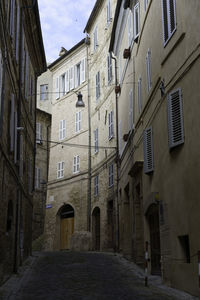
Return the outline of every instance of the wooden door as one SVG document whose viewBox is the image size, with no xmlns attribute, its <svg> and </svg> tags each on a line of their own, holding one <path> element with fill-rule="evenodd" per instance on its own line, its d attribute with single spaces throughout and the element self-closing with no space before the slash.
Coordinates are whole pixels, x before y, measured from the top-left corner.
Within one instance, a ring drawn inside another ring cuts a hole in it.
<svg viewBox="0 0 200 300">
<path fill-rule="evenodd" d="M 154 275 L 160 275 L 161 273 L 161 265 L 160 261 L 161 257 L 160 248 L 160 235 L 159 216 L 158 207 L 153 205 L 149 212 L 148 216 L 150 229 L 150 235 L 151 255 L 151 273 Z"/>
<path fill-rule="evenodd" d="M 70 245 L 71 237 L 74 231 L 74 217 L 72 218 L 62 218 L 61 221 L 61 250 L 63 250 L 70 249 Z"/>
</svg>

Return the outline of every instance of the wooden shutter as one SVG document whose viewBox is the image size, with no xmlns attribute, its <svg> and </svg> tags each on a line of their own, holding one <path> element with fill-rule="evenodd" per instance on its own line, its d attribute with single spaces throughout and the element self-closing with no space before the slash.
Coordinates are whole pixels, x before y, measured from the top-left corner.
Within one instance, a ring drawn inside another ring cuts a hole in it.
<svg viewBox="0 0 200 300">
<path fill-rule="evenodd" d="M 153 150 L 153 139 L 152 130 L 152 126 L 151 126 L 145 130 L 144 133 L 144 173 L 148 174 L 149 173 L 153 172 L 154 168 Z"/>
<path fill-rule="evenodd" d="M 60 95 L 59 94 L 59 77 L 57 77 L 56 80 L 56 100 L 59 99 Z"/>
<path fill-rule="evenodd" d="M 168 103 L 168 128 L 169 144 L 169 148 L 172 148 L 184 143 L 184 136 L 183 117 L 182 104 L 181 89 L 177 89 L 169 94 L 167 99 Z"/>
<path fill-rule="evenodd" d="M 162 10 L 163 28 L 163 35 L 164 45 L 166 45 L 166 44 L 176 29 L 176 17 L 175 4 L 175 0 L 162 0 Z"/>
<path fill-rule="evenodd" d="M 65 76 L 65 93 L 69 92 L 69 70 L 67 70 Z"/>
</svg>

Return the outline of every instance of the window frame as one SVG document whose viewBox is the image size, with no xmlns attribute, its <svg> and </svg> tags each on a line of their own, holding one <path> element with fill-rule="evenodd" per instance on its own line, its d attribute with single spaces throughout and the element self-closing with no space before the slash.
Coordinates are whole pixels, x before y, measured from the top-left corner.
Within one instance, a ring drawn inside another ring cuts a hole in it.
<svg viewBox="0 0 200 300">
<path fill-rule="evenodd" d="M 114 184 L 114 164 L 111 164 L 109 167 L 109 183 L 108 184 L 109 188 L 113 186 Z"/>
<path fill-rule="evenodd" d="M 82 121 L 81 116 L 81 111 L 77 111 L 79 112 L 76 112 L 75 117 L 75 132 L 78 133 L 81 131 L 81 119 Z"/>
<path fill-rule="evenodd" d="M 152 81 L 151 66 L 151 53 L 150 49 L 148 49 L 146 57 L 146 66 L 147 82 L 147 91 L 149 94 L 150 89 L 151 91 L 152 85 Z"/>
<path fill-rule="evenodd" d="M 114 136 L 114 122 L 113 117 L 114 113 L 113 110 L 109 112 L 108 115 L 108 132 L 109 130 L 108 139 L 111 140 Z"/>
<path fill-rule="evenodd" d="M 41 84 L 40 87 L 40 101 L 43 101 L 48 100 L 48 84 Z M 43 90 L 44 88 L 44 92 Z"/>
<path fill-rule="evenodd" d="M 97 127 L 94 131 L 94 152 L 96 155 L 99 151 L 99 145 L 97 144 L 99 144 L 98 129 Z"/>
<path fill-rule="evenodd" d="M 60 162 L 58 162 L 57 167 L 57 179 L 60 179 L 64 177 L 64 162 L 62 161 Z"/>
<path fill-rule="evenodd" d="M 162 18 L 163 36 L 163 46 L 165 47 L 168 43 L 171 38 L 172 37 L 176 30 L 176 9 L 175 0 L 161 0 L 162 2 Z M 171 23 L 172 17 L 170 5 L 170 1 L 173 1 L 173 15 L 174 29 L 172 29 L 172 25 Z M 167 38 L 166 35 L 166 29 L 164 28 L 167 28 Z M 165 1 L 165 6 L 164 4 Z M 166 11 L 165 9 L 166 7 Z"/>
<path fill-rule="evenodd" d="M 60 120 L 59 125 L 59 140 L 64 140 L 66 137 L 66 120 L 64 119 L 65 120 Z"/>
<path fill-rule="evenodd" d="M 80 157 L 81 156 L 77 155 L 73 157 L 73 174 L 79 173 L 80 171 Z"/>
<path fill-rule="evenodd" d="M 154 170 L 154 160 L 153 143 L 153 134 L 152 125 L 144 130 L 143 137 L 144 155 L 144 173 L 147 174 L 152 173 Z"/>
<path fill-rule="evenodd" d="M 94 178 L 94 195 L 96 198 L 99 194 L 99 175 L 96 175 Z"/>
<path fill-rule="evenodd" d="M 140 11 L 139 2 L 137 2 L 137 3 L 133 8 L 133 19 L 134 23 L 133 21 L 134 27 L 133 25 L 134 35 L 134 40 L 137 40 L 138 36 L 139 38 L 140 30 Z M 138 29 L 138 31 L 135 30 Z"/>
</svg>

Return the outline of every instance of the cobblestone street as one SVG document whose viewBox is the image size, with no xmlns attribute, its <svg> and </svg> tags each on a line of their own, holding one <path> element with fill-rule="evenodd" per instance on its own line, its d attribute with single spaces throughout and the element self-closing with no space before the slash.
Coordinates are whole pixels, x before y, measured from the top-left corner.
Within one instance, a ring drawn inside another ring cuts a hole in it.
<svg viewBox="0 0 200 300">
<path fill-rule="evenodd" d="M 150 299 L 154 300 L 193 299 L 197 299 L 179 291 L 168 288 L 162 285 L 150 283 L 149 287 L 144 287 L 144 276 L 135 265 L 118 255 L 103 253 L 88 252 L 84 253 L 72 252 L 45 252 L 41 253 L 35 253 L 27 265 L 27 262 L 22 273 L 14 276 L 3 285 L 0 289 L 0 300 L 34 300 L 38 299 L 45 300 L 97 300 L 113 300 L 111 299 L 119 300 L 123 299 L 128 300 L 137 300 Z"/>
</svg>

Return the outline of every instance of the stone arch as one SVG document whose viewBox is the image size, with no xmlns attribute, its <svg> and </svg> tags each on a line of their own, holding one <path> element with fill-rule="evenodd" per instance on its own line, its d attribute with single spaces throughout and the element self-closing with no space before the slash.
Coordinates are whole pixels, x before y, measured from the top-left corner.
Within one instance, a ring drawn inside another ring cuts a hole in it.
<svg viewBox="0 0 200 300">
<path fill-rule="evenodd" d="M 99 207 L 95 207 L 92 212 L 92 233 L 93 249 L 96 250 L 100 250 L 100 233 L 101 229 L 100 218 L 100 209 Z"/>
</svg>

